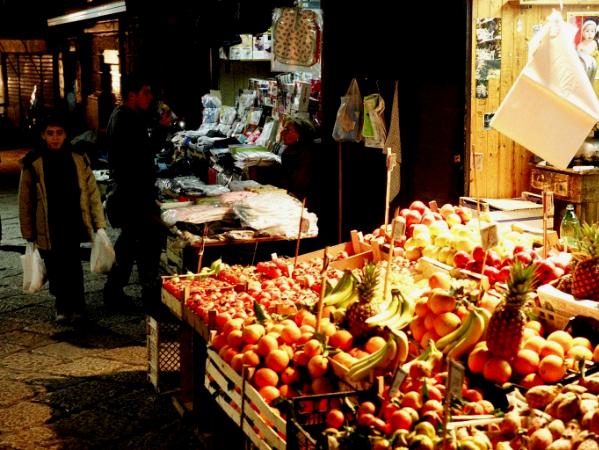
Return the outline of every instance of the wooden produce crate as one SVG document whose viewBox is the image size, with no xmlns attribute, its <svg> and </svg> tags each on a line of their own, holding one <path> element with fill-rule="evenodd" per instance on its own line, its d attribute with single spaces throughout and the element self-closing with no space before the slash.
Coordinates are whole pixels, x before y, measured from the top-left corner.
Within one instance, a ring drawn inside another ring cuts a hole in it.
<svg viewBox="0 0 599 450">
<path fill-rule="evenodd" d="M 182 298 L 178 298 L 170 292 L 163 287 L 161 290 L 161 300 L 164 305 L 168 308 L 175 317 L 181 320 L 183 316 L 183 304 L 184 302 Z"/>
<path fill-rule="evenodd" d="M 268 406 L 257 390 L 220 357 L 214 350 L 209 348 L 206 364 L 205 387 L 222 409 L 243 431 L 247 437 L 255 447 L 261 450 L 286 449 L 286 421 Z"/>
<path fill-rule="evenodd" d="M 538 199 L 532 198 L 530 193 L 523 193 L 522 198 L 504 199 L 480 198 L 481 211 L 488 213 L 492 220 L 499 223 L 521 223 L 539 228 L 543 228 L 543 209 L 540 203 L 540 195 Z M 473 214 L 476 218 L 477 206 L 477 200 L 472 197 L 460 197 L 459 202 L 460 206 L 464 206 L 473 209 Z M 553 209 L 549 215 L 548 227 L 553 228 Z"/>
<path fill-rule="evenodd" d="M 466 277 L 470 278 L 479 282 L 484 290 L 487 290 L 490 286 L 488 277 L 482 274 L 470 271 L 465 269 L 461 269 L 442 263 L 435 259 L 427 257 L 421 257 L 418 261 L 418 268 L 421 272 L 424 278 L 429 278 L 435 272 L 440 271 L 453 272 L 461 274 Z"/>
<path fill-rule="evenodd" d="M 341 270 L 359 268 L 363 267 L 366 262 L 372 260 L 372 252 L 370 249 L 357 253 L 354 252 L 354 247 L 351 242 L 346 242 L 328 247 L 327 253 L 330 258 L 334 258 L 344 251 L 348 253 L 349 257 L 332 261 L 331 260 L 330 267 Z M 320 249 L 315 251 L 298 256 L 298 262 L 304 262 L 312 260 L 316 258 L 322 258 L 324 254 L 324 249 Z"/>
<path fill-rule="evenodd" d="M 553 286 L 548 284 L 539 287 L 537 290 L 537 296 L 533 308 L 534 313 L 551 328 L 556 329 L 564 329 L 567 325 L 571 318 L 578 316 L 588 317 L 599 320 L 599 302 L 588 300 L 577 300 L 571 295 L 557 289 Z"/>
</svg>

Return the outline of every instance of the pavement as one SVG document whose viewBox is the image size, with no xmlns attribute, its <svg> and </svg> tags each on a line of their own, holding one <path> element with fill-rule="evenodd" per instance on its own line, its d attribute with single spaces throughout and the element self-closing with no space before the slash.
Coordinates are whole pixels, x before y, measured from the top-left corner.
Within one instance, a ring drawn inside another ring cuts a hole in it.
<svg viewBox="0 0 599 450">
<path fill-rule="evenodd" d="M 147 361 L 145 316 L 141 313 L 134 315 L 108 314 L 102 306 L 102 292 L 105 276 L 89 272 L 89 262 L 83 261 L 87 305 L 90 324 L 80 331 L 54 324 L 54 302 L 46 287 L 36 294 L 24 294 L 21 289 L 22 277 L 19 257 L 24 251 L 24 242 L 20 237 L 17 207 L 18 176 L 13 153 L 0 152 L 0 211 L 3 233 L 0 249 L 0 449 L 188 449 L 205 448 L 194 432 L 193 424 L 181 418 L 168 394 L 159 394 L 147 380 Z M 135 273 L 127 290 L 141 308 L 140 290 Z M 109 235 L 114 239 L 117 231 L 109 229 Z"/>
</svg>

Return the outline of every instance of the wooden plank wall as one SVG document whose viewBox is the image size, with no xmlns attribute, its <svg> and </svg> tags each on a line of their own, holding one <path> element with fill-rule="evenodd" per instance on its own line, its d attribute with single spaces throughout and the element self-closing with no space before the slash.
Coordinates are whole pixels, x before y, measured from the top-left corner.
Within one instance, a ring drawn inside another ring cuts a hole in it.
<svg viewBox="0 0 599 450">
<path fill-rule="evenodd" d="M 470 151 L 483 153 L 483 171 L 477 178 L 478 194 L 476 191 L 471 170 L 469 182 L 470 195 L 478 195 L 482 197 L 499 198 L 519 197 L 522 191 L 529 189 L 530 168 L 528 163 L 533 154 L 495 130 L 485 130 L 483 126 L 483 115 L 495 111 L 526 63 L 528 55 L 528 43 L 534 33 L 534 25 L 542 25 L 554 7 L 559 10 L 559 6 L 521 6 L 515 2 L 509 2 L 505 0 L 473 0 L 472 19 L 472 70 L 470 132 Z M 488 80 L 488 99 L 475 98 L 476 26 L 478 18 L 502 18 L 502 53 L 500 78 Z M 599 5 L 589 6 L 580 6 L 568 5 L 564 7 L 563 16 L 566 21 L 568 11 L 599 11 Z"/>
</svg>

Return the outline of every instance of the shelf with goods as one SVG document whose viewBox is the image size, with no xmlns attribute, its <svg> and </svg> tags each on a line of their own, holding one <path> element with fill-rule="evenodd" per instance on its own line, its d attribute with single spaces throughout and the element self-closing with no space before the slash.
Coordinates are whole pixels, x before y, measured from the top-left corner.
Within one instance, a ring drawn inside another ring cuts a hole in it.
<svg viewBox="0 0 599 450">
<path fill-rule="evenodd" d="M 448 437 L 453 444 L 488 440 L 492 448 L 500 448 L 525 436 L 536 439 L 537 414 L 525 398 L 528 392 L 564 390 L 554 396 L 564 402 L 573 392 L 586 409 L 597 397 L 588 389 L 569 386 L 594 383 L 599 351 L 594 347 L 596 335 L 554 330 L 550 321 L 526 320 L 508 326 L 508 353 L 496 353 L 483 331 L 509 319 L 492 319 L 502 311 L 501 300 L 509 294 L 505 282 L 496 282 L 484 293 L 477 279 L 454 279 L 452 270 L 438 272 L 436 261 L 409 261 L 399 252 L 393 257 L 388 290 L 399 289 L 395 299 L 382 298 L 387 261 L 379 261 L 379 310 L 374 321 L 366 316 L 357 321 L 370 326 L 363 327 L 348 319 L 351 302 L 356 302 L 355 288 L 346 283 L 364 284 L 365 268 L 353 268 L 356 279 L 345 277 L 343 271 L 329 267 L 329 278 L 337 280 L 338 287 L 324 296 L 323 318 L 317 323 L 322 261 L 317 252 L 308 256 L 310 263 L 298 258 L 298 273 L 292 270 L 293 259 L 284 260 L 277 258 L 249 267 L 224 268 L 218 277 L 240 290 L 226 288 L 237 299 L 223 308 L 215 307 L 214 298 L 198 298 L 197 303 L 209 302 L 211 309 L 220 309 L 213 321 L 208 353 L 219 357 L 210 364 L 225 368 L 229 378 L 243 382 L 242 373 L 247 373 L 245 384 L 248 390 L 262 396 L 267 408 L 281 408 L 276 398 L 290 396 L 300 401 L 306 396 L 340 391 L 339 382 L 350 381 L 360 390 L 382 382 L 382 396 L 372 399 L 371 404 L 358 400 L 328 405 L 332 417 L 320 416 L 330 428 L 341 416 L 344 425 L 360 424 L 366 427 L 371 441 L 380 445 L 393 438 L 412 446 L 421 441 L 425 444 L 440 445 L 445 412 L 450 412 L 447 421 Z M 518 237 L 508 226 L 505 237 L 510 250 L 489 249 L 487 256 L 489 263 L 496 263 L 491 251 L 500 254 L 499 264 L 511 264 L 512 258 L 529 263 L 533 261 L 533 240 L 528 236 Z M 465 367 L 465 377 L 451 395 L 463 398 L 448 403 L 446 395 L 449 388 L 447 359 L 453 357 Z M 285 433 L 277 418 L 278 429 L 265 430 L 253 422 L 244 429 L 251 440 L 271 439 L 269 446 L 283 445 L 279 440 Z M 264 420 L 271 429 L 276 412 L 264 412 L 262 403 L 252 420 Z M 589 422 L 580 409 L 573 413 L 582 429 L 579 439 L 586 439 Z M 413 237 L 426 240 L 419 228 L 408 228 L 408 234 L 398 246 L 404 253 L 407 240 Z M 395 323 L 408 341 L 390 341 L 388 327 Z M 327 433 L 340 442 L 351 437 L 343 428 Z M 294 292 L 293 307 L 277 300 L 286 291 Z M 525 434 L 515 433 L 509 426 L 515 413 Z M 334 249 L 347 258 L 355 246 L 347 243 Z M 311 430 L 313 443 L 322 439 L 322 426 Z M 183 310 L 195 315 L 190 291 Z M 580 379 L 578 358 L 584 360 L 588 375 Z M 563 421 L 566 415 L 549 409 L 543 413 Z M 517 292 L 521 296 L 535 295 L 535 289 L 530 287 Z M 535 264 L 542 268 L 545 261 L 536 251 Z M 468 230 L 455 223 L 445 232 Z M 402 325 L 393 320 L 396 314 L 407 315 Z M 361 286 L 358 298 L 372 291 Z M 219 396 L 228 390 L 212 386 Z M 533 448 L 523 441 L 518 447 Z M 447 221 L 450 213 L 445 213 L 440 220 Z M 389 362 L 401 354 L 400 362 Z M 251 366 L 250 372 L 244 372 L 243 366 Z M 569 384 L 560 389 L 558 382 Z M 200 311 L 199 320 L 207 320 Z M 385 314 L 393 308 L 395 314 Z M 585 313 L 579 309 L 572 314 Z M 364 258 L 359 265 L 370 261 Z"/>
</svg>

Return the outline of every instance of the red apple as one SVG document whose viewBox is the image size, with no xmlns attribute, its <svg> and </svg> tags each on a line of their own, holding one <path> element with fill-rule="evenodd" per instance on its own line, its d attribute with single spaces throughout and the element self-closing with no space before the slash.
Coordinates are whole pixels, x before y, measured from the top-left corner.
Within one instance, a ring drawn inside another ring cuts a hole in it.
<svg viewBox="0 0 599 450">
<path fill-rule="evenodd" d="M 475 260 L 472 260 L 467 263 L 465 268 L 470 271 L 478 273 L 480 273 L 482 268 L 482 262 L 479 262 Z"/>
<path fill-rule="evenodd" d="M 501 264 L 501 259 L 498 254 L 494 251 L 490 249 L 487 253 L 487 257 L 486 264 L 493 267 L 498 268 Z"/>
<path fill-rule="evenodd" d="M 475 246 L 472 252 L 472 256 L 475 261 L 482 264 L 485 256 L 485 250 L 481 247 L 483 246 Z"/>
<path fill-rule="evenodd" d="M 514 258 L 515 260 L 519 260 L 524 266 L 528 266 L 532 261 L 532 256 L 528 253 L 530 252 L 522 251 L 515 254 L 514 253 Z"/>
<path fill-rule="evenodd" d="M 470 255 L 466 252 L 462 250 L 458 251 L 454 254 L 454 256 L 453 261 L 455 266 L 459 268 L 465 268 L 467 264 L 471 261 L 471 259 Z"/>
<path fill-rule="evenodd" d="M 417 200 L 411 203 L 409 207 L 410 210 L 415 210 L 417 211 L 422 215 L 427 211 L 430 209 L 421 201 Z"/>
<path fill-rule="evenodd" d="M 422 216 L 418 211 L 414 210 L 408 210 L 408 211 L 405 216 L 406 222 L 407 225 L 418 224 L 422 221 Z"/>
<path fill-rule="evenodd" d="M 494 284 L 500 272 L 496 267 L 486 265 L 483 271 L 483 274 L 489 278 L 489 282 L 490 284 Z"/>
<path fill-rule="evenodd" d="M 496 282 L 505 282 L 509 279 L 511 268 L 511 266 L 507 265 L 506 265 L 502 267 L 501 268 L 496 278 Z"/>
</svg>

